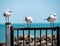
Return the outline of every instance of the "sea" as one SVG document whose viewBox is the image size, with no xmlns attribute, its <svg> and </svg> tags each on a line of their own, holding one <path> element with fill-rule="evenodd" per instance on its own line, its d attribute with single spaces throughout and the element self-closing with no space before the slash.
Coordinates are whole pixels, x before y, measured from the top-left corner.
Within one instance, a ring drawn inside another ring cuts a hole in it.
<svg viewBox="0 0 60 46">
<path fill-rule="evenodd" d="M 29 27 L 50 27 L 50 23 L 34 23 L 30 25 L 32 26 L 22 23 L 18 24 L 12 24 L 14 28 L 18 28 L 25 27 L 31 26 Z M 7 41 L 4 39 L 6 38 L 5 35 L 5 24 L 0 24 L 0 43 Z M 31 37 L 32 36 L 34 36 L 34 31 L 32 29 L 30 32 Z M 59 26 L 60 28 L 60 23 L 54 23 L 54 26 Z M 36 36 L 39 37 L 40 33 L 39 35 L 39 30 L 36 31 Z M 17 31 L 14 31 L 14 37 L 18 36 L 17 35 L 17 32 L 16 34 Z M 41 34 L 45 35 L 46 33 L 46 31 L 42 31 Z M 21 31 L 19 31 L 19 36 L 21 36 L 23 32 Z M 25 30 L 24 33 L 25 34 L 27 35 L 28 33 L 29 32 Z M 48 32 L 49 36 L 51 34 L 51 30 L 49 30 Z M 55 31 L 54 33 L 56 33 Z"/>
</svg>

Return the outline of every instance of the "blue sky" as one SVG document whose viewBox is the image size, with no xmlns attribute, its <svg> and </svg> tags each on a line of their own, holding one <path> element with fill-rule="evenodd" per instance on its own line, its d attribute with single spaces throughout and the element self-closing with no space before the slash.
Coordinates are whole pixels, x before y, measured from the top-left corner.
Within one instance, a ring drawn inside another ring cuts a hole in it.
<svg viewBox="0 0 60 46">
<path fill-rule="evenodd" d="M 5 20 L 3 16 L 4 11 L 6 11 L 8 9 L 12 10 L 12 12 L 10 18 L 10 22 L 13 23 L 24 23 L 24 17 L 27 16 L 31 16 L 33 19 L 33 23 L 42 23 L 40 22 L 45 23 L 45 22 L 49 23 L 48 22 L 43 20 L 49 16 L 54 12 L 57 14 L 57 18 L 55 22 L 60 22 L 60 0 L 0 0 L 0 23 L 5 23 Z"/>
</svg>

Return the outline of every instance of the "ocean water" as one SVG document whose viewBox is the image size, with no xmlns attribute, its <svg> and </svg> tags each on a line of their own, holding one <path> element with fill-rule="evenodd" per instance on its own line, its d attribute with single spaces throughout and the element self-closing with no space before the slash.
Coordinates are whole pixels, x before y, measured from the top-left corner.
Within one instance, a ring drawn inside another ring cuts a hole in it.
<svg viewBox="0 0 60 46">
<path fill-rule="evenodd" d="M 5 42 L 5 24 L 0 24 L 0 43 L 3 42 Z M 31 27 L 49 27 L 51 25 L 48 23 L 35 23 L 31 24 Z M 25 24 L 12 24 L 15 28 L 18 27 L 16 28 L 23 27 L 29 27 Z M 34 35 L 34 31 L 32 29 L 30 32 L 30 35 L 34 36 L 32 35 Z M 39 30 L 36 31 L 36 36 L 39 37 L 40 33 L 39 35 Z M 17 31 L 14 31 L 14 37 L 18 36 L 17 35 L 17 32 L 16 34 Z M 55 23 L 54 26 L 60 26 L 60 23 Z M 43 32 L 41 33 L 45 35 L 47 33 L 45 31 L 41 31 Z M 22 31 L 19 31 L 19 35 L 22 35 Z M 24 30 L 25 34 L 28 34 L 28 31 L 25 30 L 25 32 Z M 49 29 L 48 34 L 51 34 L 51 31 Z M 54 33 L 56 33 L 55 31 Z"/>
</svg>

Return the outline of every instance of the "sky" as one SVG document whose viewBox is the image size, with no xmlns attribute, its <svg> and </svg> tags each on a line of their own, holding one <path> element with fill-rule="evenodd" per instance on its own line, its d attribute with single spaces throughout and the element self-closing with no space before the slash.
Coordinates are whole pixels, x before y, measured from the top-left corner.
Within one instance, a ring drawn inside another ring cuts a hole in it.
<svg viewBox="0 0 60 46">
<path fill-rule="evenodd" d="M 45 21 L 43 20 L 49 16 L 54 12 L 57 14 L 57 18 L 55 22 L 58 22 L 59 24 L 60 20 L 60 0 L 0 0 L 0 23 L 5 23 L 6 22 L 4 17 L 3 14 L 6 10 L 10 9 L 12 12 L 10 18 L 10 22 L 13 23 L 24 23 L 25 22 L 24 19 L 26 16 L 31 16 L 33 19 L 33 23 L 48 23 L 48 21 Z"/>
</svg>

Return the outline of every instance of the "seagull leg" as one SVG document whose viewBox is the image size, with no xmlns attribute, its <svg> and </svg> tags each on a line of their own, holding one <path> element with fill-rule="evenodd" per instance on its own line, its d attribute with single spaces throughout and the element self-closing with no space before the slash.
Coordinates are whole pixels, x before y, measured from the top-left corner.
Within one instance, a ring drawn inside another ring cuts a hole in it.
<svg viewBox="0 0 60 46">
<path fill-rule="evenodd" d="M 50 27 L 52 27 L 52 23 L 50 23 Z"/>
<path fill-rule="evenodd" d="M 31 27 L 31 22 L 30 25 Z"/>
<path fill-rule="evenodd" d="M 27 25 L 28 27 L 28 22 Z"/>
<path fill-rule="evenodd" d="M 27 23 L 27 26 L 30 27 L 30 25 L 31 24 Z"/>
<path fill-rule="evenodd" d="M 5 17 L 6 22 L 7 22 L 7 18 Z"/>
<path fill-rule="evenodd" d="M 8 23 L 9 21 L 9 16 L 8 18 Z"/>
<path fill-rule="evenodd" d="M 6 22 L 10 22 L 7 20 L 9 20 L 6 16 L 5 18 Z"/>
<path fill-rule="evenodd" d="M 53 28 L 54 26 L 54 21 L 53 23 Z"/>
<path fill-rule="evenodd" d="M 50 26 L 51 28 L 51 24 L 50 22 Z"/>
<path fill-rule="evenodd" d="M 53 27 L 54 25 L 54 23 L 50 23 L 50 26 Z"/>
</svg>

